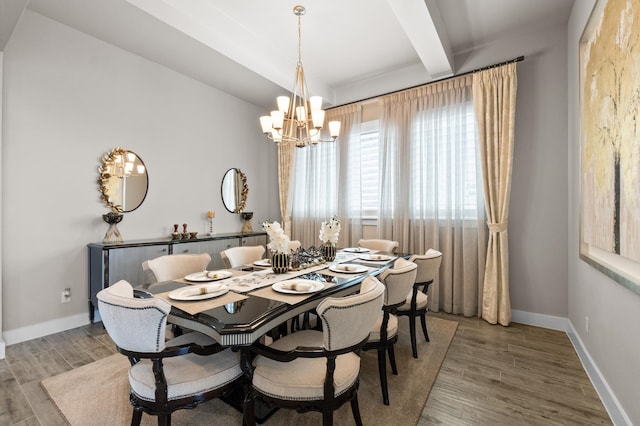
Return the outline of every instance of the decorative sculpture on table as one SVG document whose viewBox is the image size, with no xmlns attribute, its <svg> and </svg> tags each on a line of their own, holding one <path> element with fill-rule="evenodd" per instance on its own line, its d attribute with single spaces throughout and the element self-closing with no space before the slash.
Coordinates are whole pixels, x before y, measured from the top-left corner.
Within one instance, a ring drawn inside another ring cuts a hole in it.
<svg viewBox="0 0 640 426">
<path fill-rule="evenodd" d="M 253 216 L 253 212 L 241 212 L 241 217 L 245 222 L 243 226 L 241 231 L 242 233 L 246 233 L 253 232 L 252 223 L 251 225 L 251 220 Z"/>
<path fill-rule="evenodd" d="M 323 221 L 320 228 L 319 239 L 323 242 L 322 251 L 324 257 L 326 261 L 334 261 L 336 254 L 336 245 L 338 241 L 339 233 L 341 229 L 341 225 L 339 220 L 335 215 L 328 221 Z"/>
<path fill-rule="evenodd" d="M 289 245 L 290 239 L 288 235 L 286 235 L 279 222 L 276 221 L 272 222 L 264 222 L 263 227 L 269 236 L 270 240 L 267 246 L 270 250 L 272 254 L 271 257 L 271 264 L 274 273 L 286 273 L 289 269 Z"/>
</svg>

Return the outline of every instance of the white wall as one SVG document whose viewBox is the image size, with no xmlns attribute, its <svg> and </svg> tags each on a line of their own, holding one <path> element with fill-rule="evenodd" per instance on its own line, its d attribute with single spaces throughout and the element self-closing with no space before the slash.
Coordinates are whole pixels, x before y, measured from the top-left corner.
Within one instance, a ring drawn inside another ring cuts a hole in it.
<svg viewBox="0 0 640 426">
<path fill-rule="evenodd" d="M 568 99 L 569 121 L 568 143 L 569 155 L 569 210 L 568 214 L 569 232 L 568 246 L 569 284 L 569 318 L 581 340 L 620 404 L 623 411 L 621 422 L 626 421 L 631 424 L 640 424 L 640 405 L 638 401 L 640 394 L 640 296 L 617 283 L 579 259 L 579 190 L 580 184 L 579 115 L 579 60 L 578 47 L 579 41 L 595 0 L 575 1 L 568 27 L 568 66 L 569 95 Z M 585 327 L 585 319 L 589 316 L 589 332 Z"/>
<path fill-rule="evenodd" d="M 242 222 L 239 216 L 225 211 L 220 196 L 220 182 L 228 167 L 238 167 L 246 173 L 250 190 L 246 211 L 255 211 L 254 224 L 270 217 L 279 217 L 275 147 L 265 141 L 257 122 L 261 109 L 168 69 L 27 10 L 16 27 L 4 51 L 4 133 L 2 166 L 3 196 L 2 227 L 3 263 L 2 324 L 7 344 L 77 325 L 88 320 L 87 295 L 87 243 L 101 240 L 107 228 L 101 216 L 109 210 L 100 202 L 96 178 L 101 156 L 115 146 L 133 150 L 144 160 L 149 173 L 149 193 L 141 207 L 126 215 L 119 228 L 125 240 L 169 236 L 172 223 L 187 223 L 191 229 L 205 232 L 205 211 L 216 210 L 215 227 L 218 233 L 240 231 Z M 72 289 L 72 302 L 60 304 L 60 292 L 67 287 Z"/>
</svg>

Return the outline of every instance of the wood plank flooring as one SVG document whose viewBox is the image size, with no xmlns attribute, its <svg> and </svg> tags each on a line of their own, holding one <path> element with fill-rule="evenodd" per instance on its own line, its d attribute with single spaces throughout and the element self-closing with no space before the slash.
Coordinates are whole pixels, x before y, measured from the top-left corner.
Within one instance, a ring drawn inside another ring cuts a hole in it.
<svg viewBox="0 0 640 426">
<path fill-rule="evenodd" d="M 612 424 L 565 333 L 513 323 L 510 327 L 492 326 L 481 320 L 451 315 L 429 313 L 435 316 L 457 321 L 461 324 L 452 343 L 418 424 L 422 425 L 589 425 Z M 0 361 L 0 425 L 41 426 L 67 424 L 39 384 L 42 379 L 76 368 L 115 353 L 115 347 L 100 324 L 93 324 L 6 347 L 6 359 Z"/>
</svg>

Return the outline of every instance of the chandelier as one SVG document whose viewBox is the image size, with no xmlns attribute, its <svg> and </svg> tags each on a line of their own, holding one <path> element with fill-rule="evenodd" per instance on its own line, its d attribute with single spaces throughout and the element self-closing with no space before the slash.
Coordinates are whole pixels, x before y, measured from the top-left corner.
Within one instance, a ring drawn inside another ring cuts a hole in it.
<svg viewBox="0 0 640 426">
<path fill-rule="evenodd" d="M 266 136 L 278 144 L 282 143 L 286 144 L 293 143 L 298 147 L 304 147 L 308 145 L 314 145 L 320 142 L 331 142 L 336 140 L 340 131 L 340 121 L 332 121 L 328 123 L 331 140 L 321 140 L 320 133 L 324 124 L 325 111 L 321 109 L 322 105 L 322 96 L 311 96 L 307 101 L 307 90 L 301 58 L 301 32 L 300 17 L 305 14 L 306 10 L 303 6 L 295 6 L 293 12 L 298 18 L 298 58 L 293 89 L 290 97 L 284 96 L 277 97 L 278 110 L 272 111 L 270 116 L 260 116 L 261 127 Z"/>
</svg>

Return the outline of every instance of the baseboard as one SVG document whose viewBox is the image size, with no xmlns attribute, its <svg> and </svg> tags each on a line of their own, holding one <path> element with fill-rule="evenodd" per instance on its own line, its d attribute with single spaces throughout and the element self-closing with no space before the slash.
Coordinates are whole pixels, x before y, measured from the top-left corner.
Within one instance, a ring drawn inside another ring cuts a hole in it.
<svg viewBox="0 0 640 426">
<path fill-rule="evenodd" d="M 552 316 L 522 311 L 514 311 L 512 313 L 512 321 L 519 323 L 566 332 L 589 378 L 600 398 L 614 425 L 625 426 L 632 426 L 632 422 L 626 413 L 610 387 L 591 357 L 571 322 L 566 318 Z"/>
<path fill-rule="evenodd" d="M 89 323 L 88 313 L 83 313 L 54 320 L 19 328 L 12 330 L 7 330 L 3 332 L 3 337 L 5 341 L 6 345 L 10 345 L 56 333 L 79 327 Z"/>
<path fill-rule="evenodd" d="M 5 358 L 6 357 L 5 352 L 5 344 L 0 335 L 0 360 Z"/>
<path fill-rule="evenodd" d="M 512 321 L 518 323 L 550 329 L 567 332 L 570 328 L 570 323 L 568 319 L 560 317 L 541 314 L 523 311 L 512 310 Z"/>
</svg>

